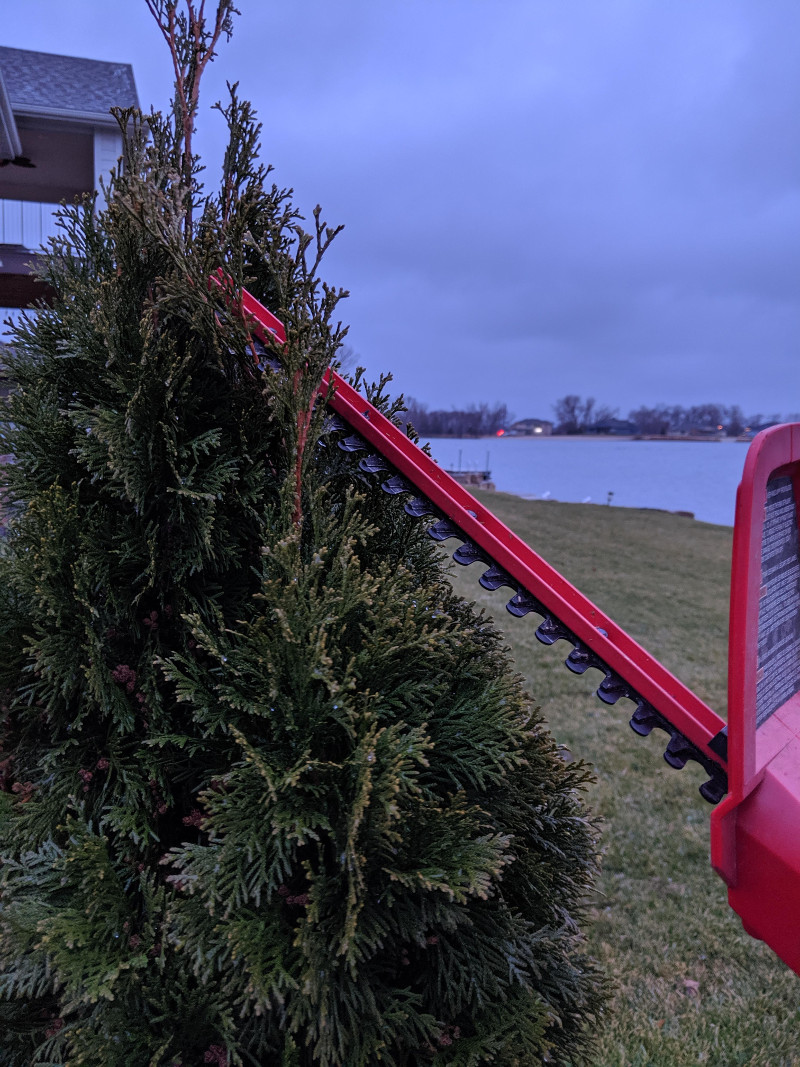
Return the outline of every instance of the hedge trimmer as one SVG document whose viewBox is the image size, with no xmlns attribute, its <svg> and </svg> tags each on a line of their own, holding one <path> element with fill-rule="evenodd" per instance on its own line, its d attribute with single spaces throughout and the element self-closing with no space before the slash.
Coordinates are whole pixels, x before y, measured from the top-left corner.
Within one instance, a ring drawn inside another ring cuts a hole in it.
<svg viewBox="0 0 800 1067">
<path fill-rule="evenodd" d="M 707 777 L 699 790 L 716 807 L 711 816 L 711 863 L 728 885 L 729 901 L 750 934 L 766 941 L 789 966 L 800 974 L 800 555 L 797 502 L 800 497 L 800 424 L 776 426 L 759 434 L 749 450 L 738 495 L 734 539 L 729 660 L 729 725 L 497 518 L 334 370 L 328 369 L 318 391 L 331 413 L 325 432 L 345 451 L 356 454 L 362 473 L 375 476 L 383 492 L 401 499 L 406 513 L 428 523 L 427 534 L 437 541 L 459 540 L 452 557 L 459 565 L 481 564 L 480 584 L 487 590 L 510 589 L 507 611 L 519 619 L 532 612 L 541 618 L 535 636 L 546 646 L 564 640 L 571 647 L 564 664 L 577 675 L 596 668 L 603 676 L 596 695 L 608 705 L 626 697 L 636 705 L 629 724 L 643 737 L 657 727 L 669 736 L 663 757 L 671 767 L 681 768 L 691 759 L 702 767 Z M 282 323 L 245 290 L 228 296 L 247 321 L 256 361 L 263 366 L 274 361 L 286 338 Z M 212 280 L 227 290 L 226 276 L 221 271 Z"/>
</svg>

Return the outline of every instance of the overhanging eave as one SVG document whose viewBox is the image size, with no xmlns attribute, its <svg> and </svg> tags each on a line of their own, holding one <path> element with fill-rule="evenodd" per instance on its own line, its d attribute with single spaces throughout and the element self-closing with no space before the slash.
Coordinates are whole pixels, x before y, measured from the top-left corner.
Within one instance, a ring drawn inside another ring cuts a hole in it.
<svg viewBox="0 0 800 1067">
<path fill-rule="evenodd" d="M 85 127 L 118 129 L 119 125 L 115 117 L 110 112 L 81 111 L 51 107 L 16 105 L 13 113 L 19 118 L 32 123 L 37 120 L 48 123 L 54 122 L 77 125 Z"/>
</svg>

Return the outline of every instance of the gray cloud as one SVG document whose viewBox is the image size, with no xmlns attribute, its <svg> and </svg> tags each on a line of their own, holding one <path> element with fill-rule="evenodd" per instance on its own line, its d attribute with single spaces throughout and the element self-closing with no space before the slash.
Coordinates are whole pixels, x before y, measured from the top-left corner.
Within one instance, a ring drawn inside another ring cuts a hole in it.
<svg viewBox="0 0 800 1067">
<path fill-rule="evenodd" d="M 661 2 L 657 0 L 539 0 L 405 0 L 397 2 L 302 0 L 267 6 L 244 0 L 233 40 L 214 63 L 205 101 L 223 94 L 226 77 L 255 102 L 264 125 L 264 154 L 307 211 L 320 201 L 329 220 L 347 225 L 328 261 L 328 276 L 353 293 L 342 313 L 352 323 L 351 342 L 373 372 L 391 368 L 400 387 L 437 406 L 487 399 L 507 401 L 519 414 L 546 415 L 556 397 L 575 390 L 627 409 L 640 403 L 720 401 L 755 410 L 798 409 L 798 341 L 800 337 L 800 133 L 796 119 L 800 73 L 800 9 L 794 0 L 721 0 Z M 8 17 L 3 44 L 84 54 L 89 40 L 97 57 L 132 61 L 143 99 L 166 100 L 169 74 L 163 47 L 137 6 L 79 0 L 64 19 L 55 0 L 32 0 L 44 16 L 32 26 L 28 11 Z M 224 130 L 212 115 L 200 139 L 209 163 L 219 158 Z"/>
</svg>

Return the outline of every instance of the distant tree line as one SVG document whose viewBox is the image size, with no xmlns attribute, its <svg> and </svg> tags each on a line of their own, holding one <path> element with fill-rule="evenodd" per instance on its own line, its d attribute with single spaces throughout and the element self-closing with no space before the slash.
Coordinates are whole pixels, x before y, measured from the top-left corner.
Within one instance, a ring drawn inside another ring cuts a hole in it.
<svg viewBox="0 0 800 1067">
<path fill-rule="evenodd" d="M 729 436 L 737 436 L 746 430 L 782 421 L 779 414 L 754 413 L 746 416 L 739 405 L 704 404 L 688 406 L 660 404 L 652 407 L 641 406 L 630 411 L 626 419 L 620 418 L 619 409 L 596 404 L 594 398 L 570 394 L 554 403 L 554 432 L 558 434 L 580 434 L 596 432 L 613 425 L 620 433 L 620 423 L 630 424 L 623 432 L 653 435 L 709 430 L 716 430 Z M 463 409 L 429 409 L 425 404 L 410 396 L 406 401 L 406 419 L 422 437 L 478 437 L 496 434 L 499 429 L 508 429 L 515 417 L 505 404 L 473 404 Z M 800 415 L 789 415 L 787 421 L 800 421 Z"/>
<path fill-rule="evenodd" d="M 508 426 L 514 417 L 505 404 L 490 405 L 486 403 L 469 405 L 466 409 L 436 410 L 428 410 L 428 406 L 410 397 L 406 401 L 406 418 L 421 436 L 436 436 L 475 437 L 494 434 Z"/>
<path fill-rule="evenodd" d="M 627 419 L 636 433 L 651 435 L 686 432 L 697 430 L 717 430 L 730 436 L 737 436 L 746 430 L 781 421 L 780 415 L 756 413 L 746 416 L 739 405 L 707 404 L 688 406 L 659 404 L 653 407 L 641 406 L 629 412 Z M 602 406 L 596 408 L 594 399 L 571 394 L 560 399 L 553 406 L 555 417 L 554 432 L 562 434 L 583 434 L 620 421 L 619 409 Z"/>
</svg>

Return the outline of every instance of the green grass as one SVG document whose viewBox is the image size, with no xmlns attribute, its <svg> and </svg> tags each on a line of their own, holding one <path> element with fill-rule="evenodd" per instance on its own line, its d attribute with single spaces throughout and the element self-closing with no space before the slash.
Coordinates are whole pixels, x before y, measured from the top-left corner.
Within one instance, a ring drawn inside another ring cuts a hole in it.
<svg viewBox="0 0 800 1067">
<path fill-rule="evenodd" d="M 593 670 L 580 679 L 562 666 L 569 648 L 563 641 L 548 649 L 534 639 L 538 616 L 515 620 L 503 610 L 509 592 L 486 593 L 478 584 L 481 564 L 452 569 L 458 592 L 488 609 L 504 630 L 518 667 L 558 741 L 595 768 L 597 779 L 588 800 L 604 821 L 603 870 L 589 934 L 590 948 L 616 982 L 616 995 L 601 1035 L 596 1063 L 613 1067 L 679 1067 L 705 1063 L 714 1067 L 800 1065 L 800 980 L 762 944 L 748 937 L 727 904 L 725 886 L 708 865 L 709 806 L 697 793 L 703 772 L 692 763 L 683 772 L 670 769 L 661 758 L 667 735 L 659 731 L 642 740 L 629 729 L 630 701 L 608 708 L 593 695 L 601 676 Z M 731 530 L 664 513 L 524 500 L 499 493 L 480 497 L 500 518 L 723 716 L 725 712 L 728 606 Z"/>
</svg>

